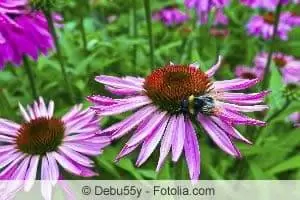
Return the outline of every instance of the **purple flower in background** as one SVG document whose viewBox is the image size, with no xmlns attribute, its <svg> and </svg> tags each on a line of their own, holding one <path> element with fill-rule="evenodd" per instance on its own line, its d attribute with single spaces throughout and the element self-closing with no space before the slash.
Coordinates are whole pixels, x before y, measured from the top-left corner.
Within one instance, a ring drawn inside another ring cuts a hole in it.
<svg viewBox="0 0 300 200">
<path fill-rule="evenodd" d="M 185 6 L 190 9 L 195 9 L 199 17 L 199 21 L 202 23 L 207 23 L 208 17 L 209 12 L 214 8 L 218 9 L 226 6 L 229 5 L 230 1 L 231 0 L 185 0 Z"/>
<path fill-rule="evenodd" d="M 53 117 L 54 109 L 54 103 L 52 100 L 47 106 L 41 97 L 38 101 L 34 102 L 32 106 L 27 106 L 27 110 L 20 104 L 20 110 L 25 122 L 20 124 L 4 119 L 0 119 L 0 140 L 1 144 L 0 149 L 0 161 L 1 165 L 0 180 L 20 180 L 20 183 L 13 187 L 24 187 L 25 191 L 29 191 L 32 187 L 35 179 L 39 178 L 42 180 L 49 180 L 52 182 L 46 181 L 41 183 L 41 188 L 42 194 L 45 199 L 51 199 L 52 188 L 57 182 L 61 174 L 60 169 L 62 168 L 75 175 L 89 177 L 97 175 L 93 170 L 93 161 L 88 157 L 100 155 L 101 149 L 110 143 L 109 137 L 99 134 L 99 120 L 93 111 L 87 109 L 83 111 L 81 105 L 76 106 L 61 118 Z"/>
<path fill-rule="evenodd" d="M 242 4 L 243 4 L 252 8 L 262 8 L 270 10 L 275 10 L 277 6 L 279 3 L 284 4 L 288 4 L 290 0 L 240 0 Z"/>
<path fill-rule="evenodd" d="M 27 6 L 27 0 L 19 0 L 15 1 L 7 0 L 0 0 L 0 69 L 2 69 L 6 63 L 12 63 L 16 65 L 20 65 L 24 56 L 28 56 L 35 60 L 37 59 L 40 52 L 46 54 L 53 46 L 52 37 L 48 30 L 47 22 L 45 18 L 41 12 L 25 10 Z"/>
<path fill-rule="evenodd" d="M 189 16 L 185 13 L 176 7 L 172 6 L 173 7 L 168 7 L 164 8 L 159 11 L 154 13 L 152 16 L 152 18 L 156 20 L 161 21 L 168 26 L 176 25 L 181 24 L 185 22 L 189 19 Z"/>
<path fill-rule="evenodd" d="M 247 29 L 249 34 L 254 36 L 261 37 L 267 40 L 271 39 L 273 34 L 275 20 L 275 16 L 273 12 L 269 12 L 262 15 L 256 15 L 252 16 L 247 25 Z M 288 34 L 291 30 L 292 28 L 290 24 L 288 23 L 288 19 L 291 15 L 282 14 L 280 17 L 278 27 L 277 35 L 280 39 L 284 40 L 288 40 Z"/>
<path fill-rule="evenodd" d="M 240 140 L 247 143 L 251 143 L 245 138 L 233 126 L 240 125 L 251 125 L 264 126 L 265 122 L 251 118 L 241 113 L 260 111 L 267 109 L 267 105 L 256 105 L 263 102 L 263 101 L 268 92 L 263 92 L 250 94 L 240 93 L 236 93 L 233 91 L 243 90 L 255 85 L 260 80 L 256 79 L 238 79 L 219 81 L 212 81 L 213 76 L 221 65 L 221 58 L 219 58 L 218 63 L 204 73 L 198 66 L 193 64 L 187 65 L 180 65 L 171 63 L 161 68 L 155 70 L 145 78 L 134 77 L 128 76 L 121 78 L 103 75 L 96 77 L 96 81 L 105 85 L 106 89 L 116 95 L 121 95 L 125 98 L 114 99 L 98 95 L 91 96 L 87 98 L 95 105 L 92 108 L 101 116 L 113 116 L 130 111 L 135 112 L 122 121 L 111 126 L 103 130 L 102 133 L 107 134 L 111 134 L 112 139 L 117 139 L 122 137 L 134 130 L 133 134 L 117 157 L 118 160 L 132 152 L 141 145 L 141 150 L 135 165 L 139 166 L 146 162 L 160 142 L 160 155 L 158 161 L 157 170 L 160 169 L 170 151 L 172 151 L 172 161 L 177 162 L 183 151 L 184 152 L 191 180 L 198 180 L 200 173 L 200 153 L 197 134 L 193 122 L 201 124 L 213 141 L 225 152 L 235 157 L 241 157 L 240 153 L 233 143 L 234 139 Z"/>
<path fill-rule="evenodd" d="M 235 69 L 235 74 L 238 78 L 247 79 L 257 79 L 261 80 L 263 77 L 264 71 L 264 67 L 249 67 L 245 66 L 241 65 L 243 66 L 237 66 Z"/>
<path fill-rule="evenodd" d="M 295 59 L 293 56 L 289 56 L 282 53 L 274 53 L 272 59 L 274 63 L 280 70 L 282 74 L 284 82 L 287 84 L 291 83 L 292 84 L 300 84 L 300 61 Z M 257 67 L 261 67 L 266 66 L 268 54 L 264 52 L 256 56 L 255 60 L 255 64 Z"/>
<path fill-rule="evenodd" d="M 211 35 L 215 36 L 216 37 L 222 37 L 220 38 L 227 36 L 229 32 L 228 27 L 227 29 L 228 21 L 229 21 L 227 16 L 223 13 L 222 9 L 217 9 L 216 12 L 214 22 L 210 30 Z"/>
<path fill-rule="evenodd" d="M 184 2 L 187 8 L 195 8 L 197 12 L 208 12 L 213 8 L 222 8 L 230 4 L 230 0 L 185 0 L 185 2 Z"/>
<path fill-rule="evenodd" d="M 217 9 L 216 12 L 214 21 L 214 25 L 228 25 L 228 17 L 224 14 L 222 9 Z"/>
<path fill-rule="evenodd" d="M 289 120 L 297 127 L 300 127 L 300 112 L 296 112 L 294 113 L 289 116 Z"/>
<path fill-rule="evenodd" d="M 287 19 L 287 23 L 291 26 L 293 27 L 300 26 L 300 13 L 298 12 L 286 12 L 283 14 L 288 15 Z"/>
</svg>

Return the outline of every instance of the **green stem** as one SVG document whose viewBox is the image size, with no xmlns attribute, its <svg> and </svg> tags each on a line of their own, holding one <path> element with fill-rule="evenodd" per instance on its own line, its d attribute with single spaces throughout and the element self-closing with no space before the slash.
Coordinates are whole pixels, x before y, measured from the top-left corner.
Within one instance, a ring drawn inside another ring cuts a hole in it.
<svg viewBox="0 0 300 200">
<path fill-rule="evenodd" d="M 275 112 L 264 121 L 269 122 L 271 121 L 282 112 L 289 106 L 290 102 L 291 101 L 286 100 L 285 104 L 278 110 Z"/>
<path fill-rule="evenodd" d="M 79 22 L 79 27 L 81 34 L 83 44 L 83 48 L 86 53 L 88 52 L 87 47 L 87 41 L 86 32 L 84 26 L 84 18 L 85 17 L 81 16 Z"/>
<path fill-rule="evenodd" d="M 273 114 L 264 120 L 268 123 L 270 122 L 275 118 L 289 106 L 290 102 L 291 101 L 287 100 L 286 101 L 282 107 L 278 110 L 273 113 Z M 256 139 L 256 144 L 258 145 L 262 143 L 260 142 L 262 142 L 265 135 L 262 135 L 261 133 L 263 129 L 264 128 L 260 128 L 260 129 L 256 135 L 256 136 L 258 135 L 259 136 L 257 140 Z"/>
<path fill-rule="evenodd" d="M 132 17 L 132 35 L 135 40 L 138 36 L 137 21 L 137 4 L 136 0 L 133 0 L 133 4 Z M 133 58 L 134 72 L 136 76 L 137 74 L 137 45 L 134 45 L 133 48 Z"/>
<path fill-rule="evenodd" d="M 50 9 L 45 9 L 44 12 L 45 15 L 47 20 L 48 25 L 54 41 L 56 49 L 57 56 L 58 58 L 65 83 L 70 96 L 71 101 L 74 103 L 75 99 L 75 97 L 71 86 L 69 81 L 64 62 L 62 54 L 60 47 L 58 38 L 57 34 L 55 30 L 55 26 L 53 20 Z"/>
<path fill-rule="evenodd" d="M 273 34 L 270 43 L 270 48 L 269 53 L 267 59 L 267 61 L 264 72 L 264 78 L 262 84 L 262 89 L 266 89 L 268 87 L 270 78 L 269 74 L 272 58 L 273 52 L 274 54 L 274 49 L 275 45 L 274 44 L 278 30 L 279 21 L 280 17 L 280 14 L 282 9 L 282 5 L 280 2 L 277 6 L 275 13 L 275 20 L 273 28 Z"/>
<path fill-rule="evenodd" d="M 175 165 L 174 168 L 175 174 L 174 172 L 175 178 L 175 180 L 184 180 L 186 179 L 184 171 L 184 164 L 185 166 L 184 156 L 181 156 Z"/>
<path fill-rule="evenodd" d="M 13 118 L 14 116 L 13 117 L 13 112 L 11 112 L 12 109 L 9 99 L 8 99 L 6 90 L 0 88 L 0 116 L 9 118 Z"/>
<path fill-rule="evenodd" d="M 152 26 L 151 9 L 150 4 L 150 0 L 144 0 L 144 5 L 146 16 L 147 25 L 148 33 L 149 42 L 150 52 L 150 61 L 151 69 L 154 69 L 154 45 L 153 41 Z"/>
<path fill-rule="evenodd" d="M 26 73 L 28 77 L 32 93 L 32 96 L 34 100 L 37 99 L 37 93 L 35 81 L 33 72 L 31 67 L 30 66 L 28 58 L 24 56 L 23 59 L 23 63 Z"/>
</svg>

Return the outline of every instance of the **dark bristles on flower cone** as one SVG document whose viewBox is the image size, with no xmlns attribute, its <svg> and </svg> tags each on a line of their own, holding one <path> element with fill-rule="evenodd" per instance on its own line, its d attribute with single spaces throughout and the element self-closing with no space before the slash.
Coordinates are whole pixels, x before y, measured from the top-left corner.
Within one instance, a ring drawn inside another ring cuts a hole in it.
<svg viewBox="0 0 300 200">
<path fill-rule="evenodd" d="M 27 123 L 24 123 L 20 129 L 16 142 L 18 147 L 21 152 L 33 155 L 43 155 L 47 153 L 47 152 L 56 151 L 58 146 L 60 145 L 63 139 L 65 130 L 63 123 L 59 120 L 54 118 L 50 119 L 44 118 L 39 118 Z"/>
<path fill-rule="evenodd" d="M 199 96 L 205 94 L 210 87 L 211 83 L 209 77 L 205 73 L 198 69 L 191 67 L 187 65 L 168 65 L 164 67 L 153 71 L 150 75 L 146 77 L 145 81 L 144 86 L 146 93 L 151 99 L 151 100 L 161 108 L 170 112 L 174 112 L 178 111 L 180 105 L 180 101 L 187 99 L 190 95 Z"/>
</svg>

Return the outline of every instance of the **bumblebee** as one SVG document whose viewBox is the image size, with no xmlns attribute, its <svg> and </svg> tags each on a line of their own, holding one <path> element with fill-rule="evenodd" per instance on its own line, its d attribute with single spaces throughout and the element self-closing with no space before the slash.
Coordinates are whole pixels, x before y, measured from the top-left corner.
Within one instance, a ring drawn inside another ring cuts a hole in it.
<svg viewBox="0 0 300 200">
<path fill-rule="evenodd" d="M 214 99 L 211 97 L 206 95 L 194 97 L 196 96 L 192 95 L 187 99 L 185 99 L 181 101 L 180 106 L 180 111 L 184 113 L 188 113 L 194 115 L 198 115 L 196 114 L 201 113 L 205 115 L 209 115 L 213 114 L 213 111 L 215 107 Z"/>
</svg>

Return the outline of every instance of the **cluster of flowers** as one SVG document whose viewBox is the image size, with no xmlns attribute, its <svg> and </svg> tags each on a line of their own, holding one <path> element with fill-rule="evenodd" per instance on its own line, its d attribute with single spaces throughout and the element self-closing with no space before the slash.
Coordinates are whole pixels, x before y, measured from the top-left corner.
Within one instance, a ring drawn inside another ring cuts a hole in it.
<svg viewBox="0 0 300 200">
<path fill-rule="evenodd" d="M 275 10 L 278 4 L 283 4 L 293 3 L 292 1 L 286 0 L 240 0 L 241 3 L 252 8 L 259 8 L 263 11 L 258 15 L 253 15 L 250 19 L 246 27 L 249 34 L 255 36 L 261 37 L 267 40 L 272 38 L 273 32 L 273 25 L 275 22 Z M 204 24 L 208 22 L 209 15 L 212 11 L 217 10 L 215 15 L 214 25 L 228 26 L 228 21 L 227 17 L 223 13 L 223 9 L 230 4 L 230 0 L 211 0 L 213 1 L 205 0 L 200 1 L 198 0 L 185 0 L 185 4 L 186 8 L 191 9 L 195 9 L 201 23 Z M 171 6 L 154 13 L 153 18 L 161 21 L 168 26 L 182 24 L 190 19 L 189 15 L 181 10 L 175 6 Z M 300 13 L 285 11 L 287 12 L 282 12 L 279 18 L 278 30 L 277 35 L 283 40 L 288 40 L 288 33 L 296 26 L 300 26 Z M 214 29 L 213 33 L 220 33 Z M 294 1 L 294 3 L 299 4 L 299 1 Z"/>
<path fill-rule="evenodd" d="M 33 11 L 28 9 L 28 0 L 0 0 L 0 68 L 1 70 L 4 67 L 6 63 L 12 63 L 17 65 L 21 64 L 24 56 L 28 56 L 35 60 L 37 60 L 39 53 L 47 54 L 48 51 L 53 48 L 53 41 L 50 33 L 49 32 L 47 22 L 43 14 L 39 11 Z M 53 17 L 57 19 L 55 20 L 60 20 L 58 15 Z"/>
<path fill-rule="evenodd" d="M 264 126 L 265 122 L 250 118 L 243 113 L 267 110 L 267 105 L 261 105 L 269 91 L 264 91 L 257 93 L 236 93 L 235 91 L 244 90 L 253 86 L 261 80 L 266 60 L 266 53 L 261 53 L 255 60 L 256 67 L 248 71 L 243 68 L 237 68 L 237 78 L 232 80 L 213 81 L 213 77 L 221 65 L 221 56 L 215 65 L 204 73 L 196 64 L 183 65 L 171 63 L 161 68 L 155 70 L 145 78 L 128 76 L 120 78 L 102 75 L 96 77 L 96 81 L 105 85 L 106 89 L 112 93 L 124 97 L 115 99 L 99 95 L 90 96 L 87 99 L 94 104 L 91 108 L 83 110 L 80 105 L 76 105 L 62 117 L 55 117 L 54 112 L 54 102 L 50 101 L 47 106 L 42 97 L 25 108 L 20 104 L 20 111 L 25 121 L 20 124 L 0 117 L 0 180 L 24 180 L 25 184 L 20 184 L 16 187 L 31 190 L 35 179 L 50 180 L 52 182 L 42 182 L 41 188 L 44 199 L 51 199 L 51 192 L 52 188 L 62 176 L 61 167 L 74 175 L 88 177 L 98 175 L 93 170 L 94 165 L 91 157 L 99 155 L 103 149 L 110 144 L 112 140 L 116 140 L 135 130 L 132 136 L 118 155 L 117 160 L 129 154 L 141 146 L 140 153 L 135 164 L 139 166 L 145 163 L 160 143 L 160 154 L 157 166 L 158 171 L 171 151 L 172 161 L 176 162 L 184 152 L 188 167 L 190 178 L 194 180 L 198 180 L 200 173 L 200 150 L 195 126 L 200 124 L 214 142 L 218 146 L 225 152 L 235 157 L 242 157 L 233 142 L 238 140 L 251 144 L 249 140 L 242 136 L 236 128 L 236 125 Z M 12 1 L 0 0 L 0 67 L 8 62 L 20 64 L 23 56 L 29 56 L 36 60 L 39 52 L 45 53 L 52 48 L 53 41 L 43 14 L 38 12 L 29 12 L 25 0 Z M 273 56 L 274 61 L 281 70 L 286 83 L 299 82 L 299 62 L 292 57 L 278 53 Z M 230 2 L 221 0 L 205 1 L 189 0 L 185 1 L 188 8 L 195 8 L 200 15 L 205 14 L 215 7 L 219 9 Z M 120 114 L 128 111 L 134 111 L 129 117 L 101 131 L 98 123 L 101 118 Z M 154 15 L 157 19 L 161 18 L 168 24 L 172 24 L 172 20 L 183 21 L 189 18 L 185 15 L 177 16 L 177 8 L 172 7 Z M 227 18 L 218 10 L 215 24 L 228 24 Z M 299 114 L 294 114 L 291 118 L 299 124 Z"/>
</svg>

